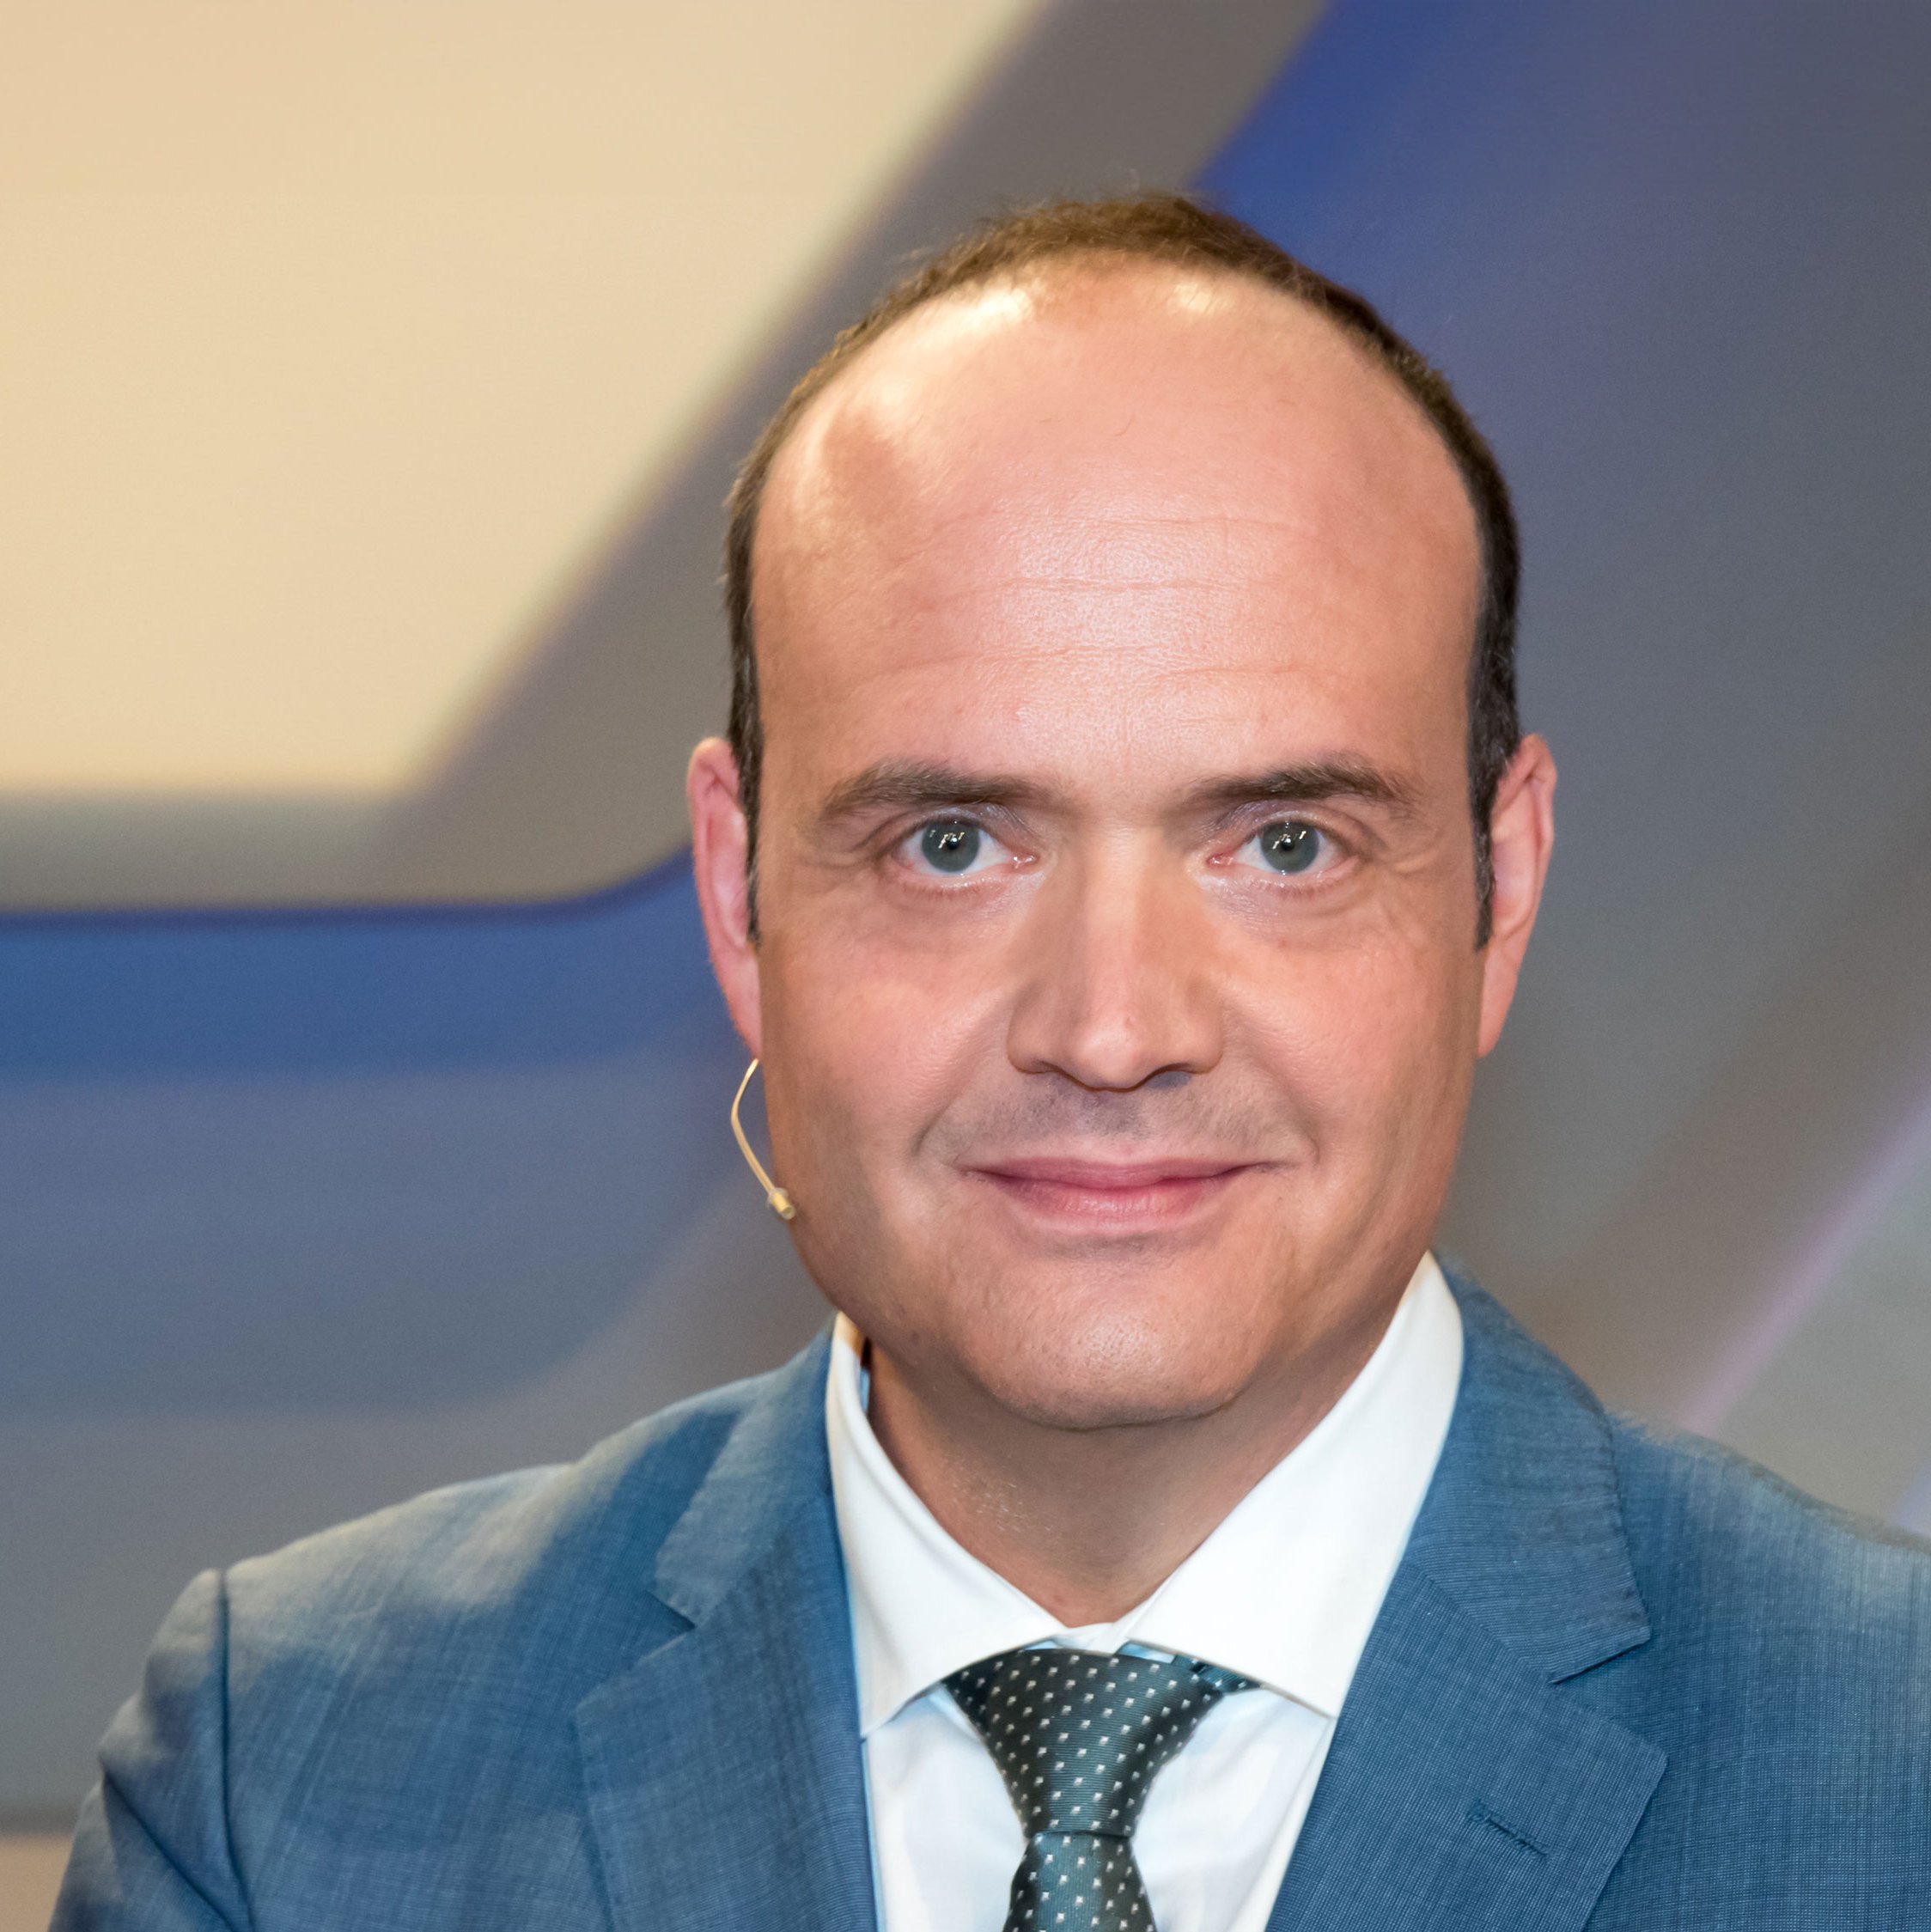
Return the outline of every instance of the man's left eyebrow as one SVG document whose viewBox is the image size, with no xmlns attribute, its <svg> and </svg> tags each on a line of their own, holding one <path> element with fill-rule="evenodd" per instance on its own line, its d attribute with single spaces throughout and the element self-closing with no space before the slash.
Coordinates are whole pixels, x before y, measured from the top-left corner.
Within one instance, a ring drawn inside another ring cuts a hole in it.
<svg viewBox="0 0 1931 1932">
<path fill-rule="evenodd" d="M 1378 806 L 1400 817 L 1416 817 L 1422 808 L 1420 791 L 1409 780 L 1360 759 L 1344 758 L 1316 760 L 1212 781 L 1192 792 L 1191 801 L 1199 809 L 1231 812 L 1255 803 L 1314 804 L 1340 800 Z"/>
</svg>

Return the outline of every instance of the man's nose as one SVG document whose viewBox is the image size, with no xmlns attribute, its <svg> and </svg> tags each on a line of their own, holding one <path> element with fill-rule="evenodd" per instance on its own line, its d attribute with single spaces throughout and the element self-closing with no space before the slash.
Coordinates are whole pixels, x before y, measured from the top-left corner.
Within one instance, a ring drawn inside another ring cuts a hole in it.
<svg viewBox="0 0 1931 1932">
<path fill-rule="evenodd" d="M 1008 1057 L 1021 1072 L 1052 1071 L 1093 1090 L 1130 1091 L 1160 1073 L 1207 1071 L 1221 1057 L 1221 1026 L 1210 917 L 1198 887 L 1171 857 L 1116 853 L 1067 864 L 1040 893 L 1024 942 L 1028 960 L 1009 1026 Z"/>
</svg>

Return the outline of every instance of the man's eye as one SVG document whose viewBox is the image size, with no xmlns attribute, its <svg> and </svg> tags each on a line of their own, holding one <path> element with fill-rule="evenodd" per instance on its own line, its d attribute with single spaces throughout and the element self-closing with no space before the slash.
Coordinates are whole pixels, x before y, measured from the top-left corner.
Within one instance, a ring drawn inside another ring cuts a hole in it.
<svg viewBox="0 0 1931 1932">
<path fill-rule="evenodd" d="M 964 820 L 935 820 L 908 837 L 901 849 L 914 868 L 929 875 L 960 876 L 987 869 L 1007 856 L 1002 845 L 978 825 Z"/>
<path fill-rule="evenodd" d="M 1315 826 L 1296 820 L 1283 820 L 1264 826 L 1240 850 L 1240 861 L 1280 875 L 1305 875 L 1332 855 L 1332 844 L 1327 835 Z"/>
</svg>

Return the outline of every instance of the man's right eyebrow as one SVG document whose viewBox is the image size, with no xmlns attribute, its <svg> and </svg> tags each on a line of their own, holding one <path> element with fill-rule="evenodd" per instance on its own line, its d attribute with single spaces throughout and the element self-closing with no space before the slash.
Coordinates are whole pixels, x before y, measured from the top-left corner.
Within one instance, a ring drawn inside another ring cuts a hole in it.
<svg viewBox="0 0 1931 1932">
<path fill-rule="evenodd" d="M 818 814 L 821 823 L 831 824 L 881 811 L 944 808 L 947 807 L 1017 809 L 1037 803 L 1042 795 L 1038 786 L 1009 776 L 971 772 L 938 764 L 918 761 L 882 760 L 839 783 L 829 793 Z"/>
</svg>

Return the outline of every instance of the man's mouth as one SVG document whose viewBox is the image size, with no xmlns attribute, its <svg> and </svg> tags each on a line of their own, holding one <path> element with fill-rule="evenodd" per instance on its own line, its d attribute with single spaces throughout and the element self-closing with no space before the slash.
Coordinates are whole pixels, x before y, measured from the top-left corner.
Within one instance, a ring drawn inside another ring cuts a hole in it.
<svg viewBox="0 0 1931 1932">
<path fill-rule="evenodd" d="M 1027 1216 L 1064 1224 L 1140 1232 L 1177 1224 L 1209 1206 L 1241 1175 L 1255 1171 L 1257 1163 L 1216 1156 L 1148 1155 L 1131 1161 L 1050 1155 L 991 1159 L 964 1164 L 966 1174 L 997 1190 L 1002 1198 Z"/>
</svg>

